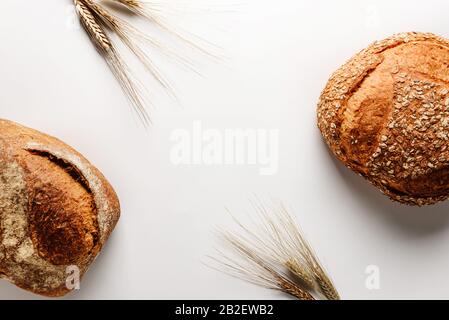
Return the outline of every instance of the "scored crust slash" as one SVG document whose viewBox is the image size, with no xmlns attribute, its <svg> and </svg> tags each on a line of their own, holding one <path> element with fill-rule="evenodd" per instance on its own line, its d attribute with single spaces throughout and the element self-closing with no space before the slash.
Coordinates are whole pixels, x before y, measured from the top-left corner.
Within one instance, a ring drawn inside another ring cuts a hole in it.
<svg viewBox="0 0 449 320">
<path fill-rule="evenodd" d="M 322 93 L 318 106 L 318 125 L 325 140 L 336 157 L 347 166 L 364 177 L 392 199 L 410 205 L 423 205 L 436 203 L 449 197 L 449 94 L 449 41 L 433 34 L 412 32 L 399 34 L 373 44 L 356 55 L 333 74 Z"/>
<path fill-rule="evenodd" d="M 114 191 L 103 175 L 80 154 L 73 149 L 57 139 L 6 120 L 0 120 L 0 130 L 2 134 L 0 138 L 0 277 L 28 291 L 47 296 L 63 296 L 72 290 L 66 286 L 67 267 L 76 266 L 82 277 L 99 253 L 115 226 L 120 216 L 120 208 L 119 201 Z"/>
</svg>

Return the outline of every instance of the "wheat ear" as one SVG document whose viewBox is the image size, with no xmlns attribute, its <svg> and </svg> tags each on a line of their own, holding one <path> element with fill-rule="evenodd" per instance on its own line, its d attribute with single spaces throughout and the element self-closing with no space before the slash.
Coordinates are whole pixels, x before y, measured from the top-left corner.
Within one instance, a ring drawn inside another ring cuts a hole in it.
<svg viewBox="0 0 449 320">
<path fill-rule="evenodd" d="M 81 22 L 87 32 L 98 49 L 106 52 L 112 48 L 111 41 L 90 10 L 85 4 L 82 0 L 74 0 L 74 4 L 78 14 Z"/>
<path fill-rule="evenodd" d="M 100 53 L 105 59 L 108 65 L 115 76 L 124 92 L 128 97 L 142 122 L 146 125 L 150 124 L 150 119 L 145 107 L 144 100 L 139 86 L 132 76 L 126 64 L 115 48 L 110 38 L 106 33 L 104 26 L 101 24 L 101 20 L 98 16 L 88 5 L 85 0 L 74 0 L 74 4 L 81 22 L 89 37 Z"/>
<path fill-rule="evenodd" d="M 218 262 L 219 266 L 217 269 L 223 271 L 228 274 L 235 277 L 244 279 L 249 282 L 267 288 L 283 292 L 301 300 L 315 300 L 315 298 L 294 279 L 292 279 L 263 253 L 258 250 L 254 250 L 254 244 L 252 244 L 240 236 L 229 232 L 222 232 L 221 237 L 225 242 L 234 252 L 238 254 L 239 258 L 228 255 L 218 250 L 219 257 L 210 257 L 213 262 Z"/>
<path fill-rule="evenodd" d="M 175 50 L 146 34 L 113 13 L 98 1 L 92 0 L 74 0 L 78 15 L 85 29 L 98 50 L 106 60 L 110 68 L 119 82 L 123 90 L 135 108 L 140 119 L 147 125 L 151 122 L 147 109 L 148 99 L 145 99 L 147 91 L 133 75 L 108 34 L 115 33 L 123 43 L 138 59 L 156 80 L 172 97 L 177 98 L 171 85 L 162 75 L 148 53 L 148 47 L 154 48 L 185 65 L 195 72 L 192 62 L 177 54 Z M 150 22 L 168 33 L 176 35 L 181 39 L 191 45 L 196 45 L 169 28 L 158 15 L 158 10 L 146 8 L 146 3 L 139 0 L 111 0 L 128 8 L 134 15 L 146 18 Z M 195 47 L 200 50 L 199 46 Z"/>
<path fill-rule="evenodd" d="M 331 300 L 341 299 L 338 292 L 316 257 L 291 215 L 283 205 L 279 204 L 269 208 L 257 202 L 255 206 L 259 222 L 252 230 L 235 219 L 240 231 L 236 232 L 221 231 L 220 235 L 226 251 L 218 250 L 218 257 L 209 257 L 219 266 L 214 268 L 257 285 L 281 291 L 302 300 L 309 300 L 322 297 Z"/>
<path fill-rule="evenodd" d="M 288 238 L 292 240 L 293 245 L 290 249 L 290 254 L 293 254 L 294 251 L 301 252 L 301 259 L 310 271 L 312 275 L 320 293 L 330 300 L 339 300 L 340 297 L 332 281 L 325 271 L 311 247 L 303 235 L 298 225 L 293 217 L 282 203 L 277 205 L 278 216 L 278 220 L 285 230 L 285 234 L 288 234 Z"/>
<path fill-rule="evenodd" d="M 156 48 L 167 55 L 177 59 L 179 61 L 192 68 L 191 64 L 180 56 L 176 54 L 175 50 L 165 46 L 156 40 L 148 36 L 122 19 L 114 15 L 108 10 L 106 8 L 91 0 L 83 0 L 92 11 L 101 19 L 103 23 L 116 33 L 122 41 L 140 61 L 144 66 L 166 91 L 174 98 L 176 98 L 174 91 L 170 83 L 163 77 L 161 73 L 155 65 L 149 55 L 145 51 L 137 42 L 140 40 Z"/>
</svg>

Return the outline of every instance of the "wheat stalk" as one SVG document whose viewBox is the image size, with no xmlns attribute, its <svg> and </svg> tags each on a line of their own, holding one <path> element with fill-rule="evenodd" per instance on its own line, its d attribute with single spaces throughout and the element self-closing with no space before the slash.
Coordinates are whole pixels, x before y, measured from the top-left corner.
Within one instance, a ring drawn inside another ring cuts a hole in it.
<svg viewBox="0 0 449 320">
<path fill-rule="evenodd" d="M 106 34 L 104 30 L 98 23 L 92 13 L 82 0 L 74 0 L 74 4 L 83 26 L 88 33 L 91 37 L 95 45 L 100 49 L 104 51 L 107 51 L 111 49 L 111 42 L 109 38 Z"/>
<path fill-rule="evenodd" d="M 312 294 L 311 295 L 308 291 L 304 290 L 298 286 L 293 282 L 285 278 L 279 278 L 279 284 L 282 289 L 281 290 L 286 293 L 300 300 L 315 300 L 315 299 Z"/>
<path fill-rule="evenodd" d="M 209 257 L 214 261 L 225 267 L 225 272 L 235 277 L 242 278 L 251 283 L 271 289 L 287 293 L 300 300 L 315 300 L 311 294 L 295 281 L 292 281 L 285 272 L 281 270 L 263 253 L 254 249 L 252 244 L 245 239 L 235 234 L 224 231 L 221 235 L 223 240 L 236 252 L 239 254 L 240 260 L 220 252 L 220 258 Z"/>
<path fill-rule="evenodd" d="M 181 60 L 181 57 L 177 56 L 174 50 L 167 48 L 154 39 L 145 35 L 144 33 L 133 27 L 125 21 L 113 15 L 110 11 L 91 0 L 83 0 L 93 12 L 95 12 L 105 25 L 106 25 L 116 33 L 123 42 L 140 61 L 144 66 L 153 76 L 167 91 L 171 95 L 175 98 L 174 91 L 168 81 L 164 78 L 151 59 L 140 46 L 136 43 L 135 38 L 145 39 L 149 43 L 158 49 Z"/>
<path fill-rule="evenodd" d="M 340 297 L 335 287 L 321 265 L 292 217 L 284 206 L 280 204 L 270 208 L 258 203 L 255 207 L 260 222 L 256 228 L 251 229 L 244 225 L 234 218 L 240 228 L 239 232 L 220 231 L 220 236 L 227 251 L 217 250 L 218 257 L 210 257 L 214 263 L 219 266 L 214 268 L 257 285 L 284 292 L 301 300 L 310 300 L 320 297 L 331 300 L 338 300 Z"/>
<path fill-rule="evenodd" d="M 134 107 L 139 117 L 146 126 L 151 122 L 146 106 L 149 100 L 145 99 L 146 91 L 134 77 L 124 60 L 118 52 L 114 43 L 108 35 L 108 32 L 115 33 L 125 45 L 143 65 L 163 88 L 173 97 L 176 98 L 171 85 L 162 75 L 151 58 L 143 44 L 153 47 L 187 66 L 192 70 L 194 70 L 192 63 L 183 57 L 177 54 L 175 50 L 163 44 L 159 41 L 136 28 L 110 11 L 103 5 L 99 2 L 92 0 L 73 0 L 79 17 L 82 24 L 94 44 L 105 59 L 113 73 L 119 82 L 122 88 Z M 207 52 L 201 48 L 171 29 L 162 22 L 162 18 L 158 17 L 157 10 L 149 10 L 141 0 L 111 0 L 128 8 L 130 12 L 138 16 L 143 17 L 160 28 L 176 36 L 202 52 Z"/>
<path fill-rule="evenodd" d="M 290 251 L 290 254 L 294 254 L 294 252 L 301 252 L 301 259 L 310 271 L 321 293 L 329 300 L 339 300 L 340 297 L 334 285 L 317 258 L 308 242 L 307 242 L 294 219 L 283 204 L 278 204 L 278 215 L 280 224 L 284 226 L 284 228 L 289 235 L 289 238 L 293 240 L 294 246 L 291 248 L 295 251 Z"/>
<path fill-rule="evenodd" d="M 102 20 L 94 10 L 89 6 L 92 2 L 84 0 L 74 0 L 74 4 L 81 22 L 89 37 L 100 53 L 105 59 L 111 70 L 115 76 L 124 92 L 132 103 L 141 121 L 146 125 L 150 124 L 150 119 L 146 109 L 144 100 L 142 96 L 142 92 L 137 83 L 133 78 L 126 64 L 119 54 L 110 38 L 106 33 L 104 24 L 102 24 Z"/>
</svg>

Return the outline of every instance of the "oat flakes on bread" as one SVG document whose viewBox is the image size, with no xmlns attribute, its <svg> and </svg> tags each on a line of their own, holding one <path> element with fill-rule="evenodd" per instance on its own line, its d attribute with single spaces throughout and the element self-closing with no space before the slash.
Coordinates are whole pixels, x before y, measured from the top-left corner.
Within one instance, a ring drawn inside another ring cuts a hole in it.
<svg viewBox="0 0 449 320">
<path fill-rule="evenodd" d="M 6 120 L 0 120 L 0 277 L 9 281 L 19 287 L 37 294 L 53 297 L 67 294 L 71 290 L 66 286 L 67 266 L 77 266 L 82 276 L 99 253 L 117 223 L 120 213 L 119 201 L 114 191 L 102 174 L 81 155 L 70 147 L 55 138 Z"/>
<path fill-rule="evenodd" d="M 449 41 L 433 34 L 412 32 L 398 34 L 384 40 L 376 42 L 353 57 L 332 75 L 321 95 L 317 109 L 319 129 L 328 145 L 337 158 L 354 171 L 364 177 L 395 201 L 412 205 L 423 205 L 432 204 L 449 198 Z"/>
</svg>

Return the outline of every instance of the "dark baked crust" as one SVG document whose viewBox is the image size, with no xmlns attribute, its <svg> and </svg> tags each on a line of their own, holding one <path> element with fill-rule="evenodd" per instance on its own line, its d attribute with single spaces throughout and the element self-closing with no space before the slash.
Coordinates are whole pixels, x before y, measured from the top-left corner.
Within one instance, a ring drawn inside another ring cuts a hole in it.
<svg viewBox="0 0 449 320">
<path fill-rule="evenodd" d="M 101 249 L 119 219 L 120 209 L 118 198 L 110 185 L 99 171 L 77 152 L 57 139 L 5 120 L 0 120 L 0 275 L 20 287 L 38 294 L 49 296 L 62 296 L 70 291 L 66 286 L 67 266 L 77 266 L 82 277 Z"/>
<path fill-rule="evenodd" d="M 404 203 L 414 205 L 432 204 L 446 199 L 449 195 L 449 103 L 449 40 L 427 33 L 402 33 L 373 44 L 359 53 L 333 74 L 321 95 L 318 107 L 318 126 L 331 150 L 345 165 L 366 178 L 392 199 Z"/>
</svg>

